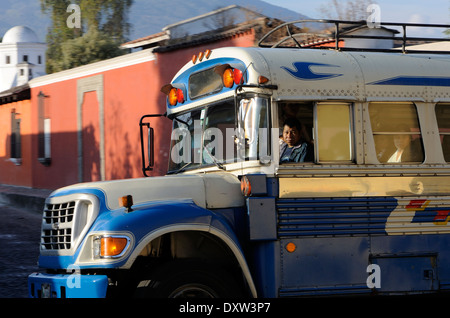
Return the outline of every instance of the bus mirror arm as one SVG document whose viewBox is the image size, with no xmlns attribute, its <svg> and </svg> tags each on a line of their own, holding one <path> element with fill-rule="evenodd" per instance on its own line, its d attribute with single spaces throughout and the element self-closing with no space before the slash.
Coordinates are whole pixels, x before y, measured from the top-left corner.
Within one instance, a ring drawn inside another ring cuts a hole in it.
<svg viewBox="0 0 450 318">
<path fill-rule="evenodd" d="M 150 122 L 144 122 L 144 118 L 155 117 L 167 117 L 166 114 L 152 114 L 150 115 L 146 115 L 142 116 L 139 123 L 140 129 L 141 148 L 142 164 L 142 169 L 144 176 L 148 177 L 147 171 L 153 171 L 154 161 L 154 129 L 150 126 Z M 147 130 L 147 157 L 145 154 L 145 149 L 144 126 Z M 146 156 L 148 159 L 148 165 L 146 165 Z"/>
</svg>

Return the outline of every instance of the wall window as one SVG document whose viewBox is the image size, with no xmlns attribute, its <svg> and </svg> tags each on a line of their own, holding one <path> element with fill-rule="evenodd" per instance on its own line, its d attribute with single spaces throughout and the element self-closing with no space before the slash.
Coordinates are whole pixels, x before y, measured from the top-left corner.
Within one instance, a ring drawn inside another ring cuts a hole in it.
<svg viewBox="0 0 450 318">
<path fill-rule="evenodd" d="M 435 108 L 436 115 L 439 131 L 440 139 L 444 156 L 445 161 L 450 162 L 450 104 L 438 104 Z"/>
<path fill-rule="evenodd" d="M 42 58 L 40 54 L 38 57 L 38 64 L 42 64 Z"/>
<path fill-rule="evenodd" d="M 46 166 L 50 165 L 51 161 L 51 118 L 46 117 L 45 106 L 45 98 L 49 96 L 47 96 L 41 92 L 38 95 L 38 158 L 39 162 Z"/>
<path fill-rule="evenodd" d="M 8 64 L 12 63 L 11 62 L 11 57 L 8 55 L 6 55 L 5 63 Z"/>
<path fill-rule="evenodd" d="M 15 164 L 20 164 L 21 162 L 21 137 L 20 128 L 21 120 L 16 116 L 19 115 L 15 112 L 14 108 L 11 113 L 11 133 L 10 144 L 11 148 L 10 149 L 10 157 Z"/>
<path fill-rule="evenodd" d="M 376 152 L 379 162 L 384 163 L 416 163 L 423 162 L 424 158 L 424 154 L 421 133 L 416 108 L 413 103 L 381 103 L 375 102 L 369 104 L 369 112 Z"/>
<path fill-rule="evenodd" d="M 28 62 L 28 55 L 23 55 L 23 62 Z"/>
</svg>

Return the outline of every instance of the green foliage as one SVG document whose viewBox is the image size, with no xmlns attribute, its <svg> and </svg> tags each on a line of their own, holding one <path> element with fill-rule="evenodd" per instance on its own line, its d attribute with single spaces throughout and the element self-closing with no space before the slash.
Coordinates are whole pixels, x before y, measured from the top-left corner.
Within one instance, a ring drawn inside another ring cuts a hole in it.
<svg viewBox="0 0 450 318">
<path fill-rule="evenodd" d="M 74 67 L 91 63 L 117 56 L 124 52 L 118 47 L 117 43 L 104 33 L 93 28 L 92 28 L 82 36 L 74 39 L 65 41 L 61 46 L 62 48 L 62 59 L 60 62 L 61 69 L 69 69 Z"/>
<path fill-rule="evenodd" d="M 126 41 L 128 35 L 130 30 L 130 25 L 127 21 L 127 17 L 128 11 L 134 0 L 41 0 L 41 10 L 45 13 L 51 15 L 52 24 L 47 33 L 47 73 L 51 73 L 117 56 L 123 53 L 119 48 L 120 44 Z M 80 7 L 81 15 L 81 28 L 70 28 L 67 24 L 67 18 L 71 15 L 71 11 L 67 12 L 67 8 L 71 3 L 76 4 Z"/>
</svg>

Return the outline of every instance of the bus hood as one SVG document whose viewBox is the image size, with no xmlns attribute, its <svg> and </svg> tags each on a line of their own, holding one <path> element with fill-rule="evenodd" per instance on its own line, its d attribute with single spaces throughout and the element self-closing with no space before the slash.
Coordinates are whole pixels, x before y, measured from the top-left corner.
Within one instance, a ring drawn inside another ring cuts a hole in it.
<svg viewBox="0 0 450 318">
<path fill-rule="evenodd" d="M 128 195 L 132 195 L 134 204 L 138 204 L 146 202 L 158 200 L 185 199 L 192 199 L 194 203 L 201 207 L 210 209 L 221 208 L 238 207 L 244 205 L 244 198 L 240 189 L 240 182 L 236 176 L 230 174 L 223 173 L 219 174 L 179 175 L 119 180 L 83 183 L 77 184 L 59 189 L 53 192 L 49 197 L 54 197 L 76 192 L 83 193 L 83 191 L 95 189 L 102 191 L 105 195 L 106 205 L 111 210 L 119 208 L 119 198 Z"/>
</svg>

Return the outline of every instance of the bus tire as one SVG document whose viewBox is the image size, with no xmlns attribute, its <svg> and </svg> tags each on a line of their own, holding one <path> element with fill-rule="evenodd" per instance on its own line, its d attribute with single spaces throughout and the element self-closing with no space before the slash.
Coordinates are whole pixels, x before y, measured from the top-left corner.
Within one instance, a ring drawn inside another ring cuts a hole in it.
<svg viewBox="0 0 450 318">
<path fill-rule="evenodd" d="M 180 261 L 178 262 L 172 262 L 168 264 L 164 264 L 152 272 L 149 278 L 141 281 L 137 287 L 135 296 L 139 298 L 231 298 L 242 297 L 242 293 L 235 280 L 229 273 L 223 270 L 213 267 L 213 265 L 207 266 L 199 262 L 186 262 Z"/>
</svg>

